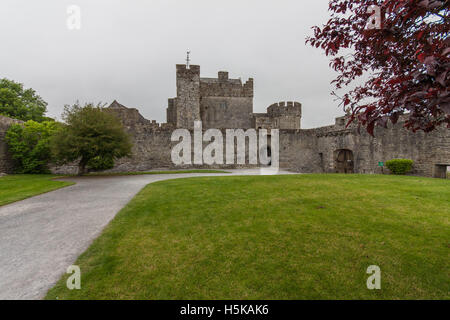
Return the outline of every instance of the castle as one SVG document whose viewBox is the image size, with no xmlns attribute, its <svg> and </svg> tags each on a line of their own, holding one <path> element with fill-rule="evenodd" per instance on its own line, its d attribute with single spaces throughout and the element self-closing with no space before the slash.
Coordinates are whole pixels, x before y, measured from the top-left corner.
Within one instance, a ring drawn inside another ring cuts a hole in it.
<svg viewBox="0 0 450 320">
<path fill-rule="evenodd" d="M 167 123 L 171 124 L 178 128 L 185 128 L 192 129 L 195 121 L 201 121 L 204 129 L 214 128 L 219 129 L 235 128 L 246 129 L 252 128 L 259 129 L 269 129 L 273 128 L 284 129 L 300 129 L 301 115 L 301 104 L 297 102 L 282 102 L 270 106 L 265 114 L 253 113 L 254 81 L 251 77 L 244 85 L 240 79 L 230 79 L 228 72 L 220 71 L 217 78 L 200 78 L 200 66 L 193 65 L 188 68 L 186 65 L 176 65 L 176 72 L 177 97 L 168 100 L 167 117 Z"/>
<path fill-rule="evenodd" d="M 218 72 L 218 78 L 201 78 L 199 65 L 176 65 L 176 83 L 177 97 L 168 100 L 167 115 L 167 122 L 162 124 L 144 118 L 137 109 L 126 107 L 115 101 L 106 109 L 117 115 L 134 140 L 133 157 L 118 160 L 112 172 L 144 171 L 153 169 L 180 168 L 171 162 L 171 151 L 176 143 L 170 140 L 173 131 L 178 128 L 193 130 L 194 121 L 202 121 L 203 130 L 214 128 L 224 131 L 228 129 L 279 129 L 279 168 L 305 173 L 389 173 L 382 163 L 395 158 L 406 158 L 414 160 L 413 174 L 424 176 L 445 178 L 447 169 L 450 164 L 450 130 L 442 126 L 430 133 L 418 132 L 414 133 L 405 129 L 401 120 L 395 125 L 390 124 L 387 129 L 379 127 L 375 130 L 374 136 L 370 136 L 363 128 L 360 133 L 356 125 L 346 126 L 348 120 L 344 117 L 339 117 L 333 125 L 312 129 L 301 129 L 302 104 L 295 102 L 280 102 L 267 107 L 267 113 L 253 113 L 254 80 L 250 78 L 245 84 L 239 79 L 230 79 L 226 71 Z M 0 116 L 0 172 L 10 172 L 13 168 L 7 153 L 3 137 L 11 120 Z M 77 165 L 51 168 L 56 173 L 76 173 Z M 252 165 L 227 165 L 209 166 L 204 168 L 229 168 L 252 167 Z"/>
</svg>

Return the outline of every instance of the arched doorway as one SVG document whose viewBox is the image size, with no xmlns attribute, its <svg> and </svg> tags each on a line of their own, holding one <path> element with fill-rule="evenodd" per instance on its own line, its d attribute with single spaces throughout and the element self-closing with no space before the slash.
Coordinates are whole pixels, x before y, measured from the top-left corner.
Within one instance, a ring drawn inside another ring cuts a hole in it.
<svg viewBox="0 0 450 320">
<path fill-rule="evenodd" d="M 354 173 L 354 162 L 353 153 L 351 150 L 345 149 L 341 149 L 336 151 L 335 152 L 335 168 L 337 173 Z"/>
</svg>

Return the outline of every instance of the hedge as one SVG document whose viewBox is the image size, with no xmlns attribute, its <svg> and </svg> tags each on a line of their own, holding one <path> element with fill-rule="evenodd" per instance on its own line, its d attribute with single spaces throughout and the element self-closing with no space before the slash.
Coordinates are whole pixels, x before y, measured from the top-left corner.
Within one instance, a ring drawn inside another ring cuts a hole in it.
<svg viewBox="0 0 450 320">
<path fill-rule="evenodd" d="M 386 162 L 386 164 L 387 168 L 394 174 L 399 175 L 403 175 L 411 171 L 413 165 L 413 161 L 409 159 L 393 159 Z"/>
</svg>

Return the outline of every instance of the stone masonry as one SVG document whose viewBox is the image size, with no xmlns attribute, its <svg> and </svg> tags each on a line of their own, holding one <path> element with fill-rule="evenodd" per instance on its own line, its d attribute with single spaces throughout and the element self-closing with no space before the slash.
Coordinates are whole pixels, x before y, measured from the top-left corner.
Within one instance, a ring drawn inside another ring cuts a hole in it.
<svg viewBox="0 0 450 320">
<path fill-rule="evenodd" d="M 227 129 L 280 129 L 280 168 L 304 173 L 332 173 L 336 172 L 359 173 L 388 173 L 388 168 L 379 167 L 379 163 L 396 158 L 408 158 L 414 161 L 412 174 L 430 177 L 446 177 L 447 168 L 450 164 L 450 129 L 442 127 L 430 133 L 418 132 L 414 133 L 403 128 L 403 122 L 376 129 L 373 138 L 362 128 L 359 133 L 356 124 L 346 127 L 347 119 L 343 117 L 337 118 L 335 124 L 313 129 L 301 129 L 302 105 L 297 102 L 279 102 L 267 107 L 267 113 L 253 113 L 253 89 L 254 81 L 251 77 L 245 84 L 239 79 L 229 79 L 228 72 L 222 71 L 218 73 L 218 78 L 200 78 L 200 66 L 176 65 L 177 97 L 168 100 L 167 123 L 162 124 L 144 118 L 137 109 L 126 107 L 115 101 L 106 109 L 117 115 L 134 141 L 133 157 L 118 160 L 112 172 L 144 171 L 153 169 L 178 168 L 171 162 L 171 150 L 178 142 L 171 142 L 172 132 L 177 128 L 193 129 L 194 121 L 202 120 L 203 131 L 215 127 L 223 132 Z M 7 152 L 3 137 L 6 130 L 15 120 L 0 116 L 0 172 L 11 172 L 12 164 Z M 76 173 L 77 166 L 53 167 L 54 173 Z M 202 168 L 224 168 L 253 167 L 247 163 L 246 165 L 226 165 L 204 166 Z M 188 166 L 199 168 L 203 166 Z"/>
</svg>

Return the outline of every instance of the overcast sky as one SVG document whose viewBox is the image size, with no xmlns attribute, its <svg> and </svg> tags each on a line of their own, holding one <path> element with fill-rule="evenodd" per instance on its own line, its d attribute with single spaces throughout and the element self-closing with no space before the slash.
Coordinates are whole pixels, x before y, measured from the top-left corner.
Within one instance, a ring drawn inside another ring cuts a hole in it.
<svg viewBox="0 0 450 320">
<path fill-rule="evenodd" d="M 328 18 L 328 0 L 303 1 L 299 0 L 124 0 L 38 0 L 0 0 L 0 76 L 15 80 L 35 89 L 48 103 L 48 116 L 59 117 L 65 104 L 71 104 L 78 100 L 82 102 L 111 102 L 115 99 L 126 106 L 138 108 L 146 118 L 164 122 L 167 99 L 176 96 L 175 77 L 175 64 L 185 63 L 187 49 L 191 50 L 192 64 L 200 64 L 202 77 L 216 77 L 219 70 L 230 71 L 230 77 L 246 80 L 251 77 L 255 78 L 255 91 L 254 112 L 263 112 L 273 102 L 294 100 L 303 103 L 302 127 L 307 128 L 332 124 L 335 117 L 343 114 L 331 95 L 330 82 L 336 74 L 328 67 L 329 61 L 320 50 L 305 45 L 305 37 L 312 33 L 311 26 L 325 23 Z M 81 30 L 71 30 L 67 27 L 68 5 L 78 5 L 81 10 Z"/>
</svg>

